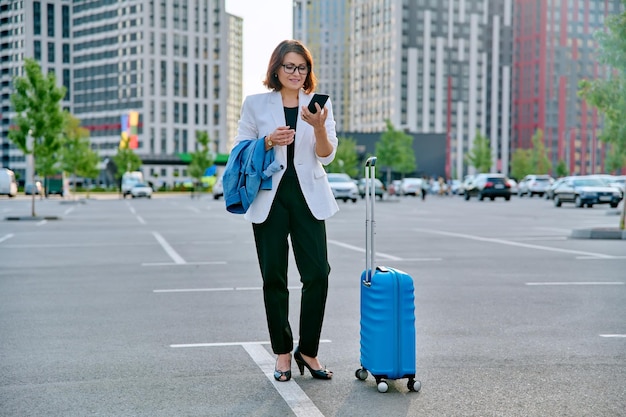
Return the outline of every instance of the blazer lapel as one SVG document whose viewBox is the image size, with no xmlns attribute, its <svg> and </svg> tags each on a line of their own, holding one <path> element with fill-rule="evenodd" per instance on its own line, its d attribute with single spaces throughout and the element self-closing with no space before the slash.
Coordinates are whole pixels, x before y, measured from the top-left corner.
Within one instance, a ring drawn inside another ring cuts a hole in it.
<svg viewBox="0 0 626 417">
<path fill-rule="evenodd" d="M 301 110 L 302 106 L 308 105 L 311 96 L 303 92 L 305 91 L 300 90 L 299 95 L 299 104 L 297 126 L 296 130 L 295 147 L 295 153 L 301 145 L 304 139 L 308 135 L 310 135 L 309 129 L 312 129 L 312 126 L 306 122 L 301 118 Z"/>
</svg>

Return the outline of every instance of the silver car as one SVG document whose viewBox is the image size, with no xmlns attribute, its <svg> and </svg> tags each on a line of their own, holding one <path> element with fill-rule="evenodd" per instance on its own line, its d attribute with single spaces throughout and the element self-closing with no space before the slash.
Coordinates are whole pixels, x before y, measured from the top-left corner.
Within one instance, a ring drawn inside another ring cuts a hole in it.
<svg viewBox="0 0 626 417">
<path fill-rule="evenodd" d="M 328 173 L 327 176 L 332 191 L 335 199 L 340 199 L 347 203 L 348 200 L 352 200 L 352 202 L 356 202 L 359 195 L 358 187 L 355 183 L 347 174 L 343 173 Z"/>
<path fill-rule="evenodd" d="M 527 175 L 519 182 L 518 187 L 518 193 L 520 197 L 527 195 L 532 198 L 535 195 L 543 196 L 549 188 L 554 181 L 552 177 L 548 175 Z"/>
</svg>

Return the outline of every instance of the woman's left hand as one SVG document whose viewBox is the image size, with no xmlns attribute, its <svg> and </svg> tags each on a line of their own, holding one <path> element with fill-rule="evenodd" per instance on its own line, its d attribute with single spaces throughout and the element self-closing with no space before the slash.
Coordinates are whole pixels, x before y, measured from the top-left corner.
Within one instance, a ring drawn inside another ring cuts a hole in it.
<svg viewBox="0 0 626 417">
<path fill-rule="evenodd" d="M 315 128 L 323 128 L 328 114 L 327 108 L 320 108 L 319 104 L 315 103 L 316 109 L 317 107 L 317 112 L 315 113 L 310 112 L 307 106 L 302 106 L 301 119 L 313 126 Z"/>
</svg>

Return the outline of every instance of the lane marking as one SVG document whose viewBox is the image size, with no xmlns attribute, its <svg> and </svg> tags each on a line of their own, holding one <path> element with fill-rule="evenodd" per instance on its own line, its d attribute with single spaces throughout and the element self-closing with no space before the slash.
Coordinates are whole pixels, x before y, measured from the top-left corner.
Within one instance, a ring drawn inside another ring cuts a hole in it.
<svg viewBox="0 0 626 417">
<path fill-rule="evenodd" d="M 47 222 L 47 220 L 43 220 L 41 221 L 37 223 L 36 222 L 36 226 L 41 226 L 46 224 Z"/>
<path fill-rule="evenodd" d="M 601 334 L 598 336 L 605 338 L 626 338 L 626 334 Z"/>
<path fill-rule="evenodd" d="M 136 214 L 135 208 L 128 203 L 127 204 L 130 210 L 133 215 L 137 215 Z"/>
<path fill-rule="evenodd" d="M 221 288 L 201 288 L 179 289 L 161 289 L 153 290 L 154 293 L 175 293 L 198 292 L 213 292 L 236 291 L 261 291 L 263 287 L 225 287 Z M 303 287 L 299 286 L 297 287 L 288 287 L 289 290 L 299 290 Z"/>
<path fill-rule="evenodd" d="M 441 261 L 444 259 L 442 258 L 401 258 L 403 259 L 398 259 L 395 261 L 404 262 L 426 262 L 437 261 Z"/>
<path fill-rule="evenodd" d="M 244 344 L 243 346 L 246 351 L 266 376 L 296 416 L 301 417 L 325 417 L 312 401 L 293 379 L 286 382 L 280 382 L 275 380 L 273 375 L 274 373 L 275 360 L 264 347 L 257 344 Z"/>
<path fill-rule="evenodd" d="M 146 224 L 145 220 L 140 216 L 138 215 L 136 216 L 138 220 L 140 223 L 145 225 Z"/>
<path fill-rule="evenodd" d="M 272 343 L 269 341 L 253 341 L 251 342 L 233 342 L 211 343 L 203 343 L 181 344 L 171 344 L 169 348 L 188 348 L 211 347 L 227 347 L 234 346 L 257 345 L 269 345 Z M 323 343 L 331 343 L 331 340 L 327 339 L 322 339 L 318 342 Z M 295 339 L 294 342 L 296 344 L 299 342 Z"/>
<path fill-rule="evenodd" d="M 15 235 L 13 234 L 8 234 L 2 237 L 0 237 L 0 243 L 4 242 L 4 241 L 9 239 L 13 237 Z"/>
<path fill-rule="evenodd" d="M 341 242 L 333 240 L 327 240 L 327 242 L 341 247 L 362 253 L 366 253 L 364 248 L 355 246 Z M 375 257 L 378 258 L 383 258 L 395 261 L 400 261 L 404 259 L 391 255 L 379 252 L 376 252 Z"/>
<path fill-rule="evenodd" d="M 436 234 L 447 236 L 464 238 L 466 239 L 479 241 L 527 248 L 532 249 L 579 255 L 590 257 L 605 259 L 614 259 L 613 256 L 604 254 L 557 248 L 528 244 L 493 238 L 487 238 L 465 234 L 433 230 L 427 229 L 415 228 L 414 231 Z"/>
<path fill-rule="evenodd" d="M 152 233 L 158 242 L 169 256 L 171 257 L 175 264 L 186 264 L 186 262 L 168 243 L 158 232 L 154 231 Z"/>
<path fill-rule="evenodd" d="M 64 213 L 64 215 L 67 215 L 71 213 L 75 208 L 76 207 L 70 207 L 72 208 L 68 208 Z"/>
<path fill-rule="evenodd" d="M 597 260 L 601 259 L 601 258 L 590 256 L 579 256 L 575 258 L 579 260 Z M 626 256 L 612 256 L 611 260 L 612 259 L 617 260 L 623 259 L 626 259 Z"/>
<path fill-rule="evenodd" d="M 196 262 L 186 262 L 186 261 L 183 263 L 161 262 L 151 263 L 142 263 L 141 266 L 179 266 L 202 265 L 224 265 L 228 263 L 224 261 L 218 261 Z"/>
<path fill-rule="evenodd" d="M 626 283 L 622 282 L 614 281 L 616 282 L 528 282 L 524 285 L 531 286 L 589 286 L 598 285 L 602 286 L 611 285 L 623 285 Z"/>
</svg>

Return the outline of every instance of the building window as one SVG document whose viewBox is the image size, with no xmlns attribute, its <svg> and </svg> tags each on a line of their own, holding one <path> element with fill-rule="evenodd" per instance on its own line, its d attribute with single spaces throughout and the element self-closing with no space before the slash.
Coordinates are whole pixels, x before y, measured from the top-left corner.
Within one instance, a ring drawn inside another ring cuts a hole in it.
<svg viewBox="0 0 626 417">
<path fill-rule="evenodd" d="M 70 36 L 70 21 L 69 10 L 69 6 L 64 5 L 63 7 L 62 5 L 62 34 L 63 38 L 69 38 Z"/>
<path fill-rule="evenodd" d="M 70 70 L 68 69 L 63 69 L 63 84 L 66 89 L 66 93 L 64 99 L 69 101 L 70 97 L 70 85 L 71 87 Z"/>
<path fill-rule="evenodd" d="M 55 21 L 54 4 L 48 4 L 47 7 L 47 25 L 48 23 L 47 32 L 49 37 L 54 37 L 55 29 L 55 24 L 54 26 Z"/>
<path fill-rule="evenodd" d="M 33 12 L 34 18 L 33 27 L 34 35 L 41 35 L 41 4 L 38 0 L 33 3 Z"/>
<path fill-rule="evenodd" d="M 54 63 L 55 61 L 55 46 L 54 42 L 48 42 L 48 62 L 50 63 Z"/>
<path fill-rule="evenodd" d="M 41 42 L 37 40 L 35 40 L 34 43 L 34 59 L 38 61 L 41 61 Z"/>
<path fill-rule="evenodd" d="M 70 63 L 70 45 L 65 43 L 64 43 L 62 47 L 63 47 L 63 63 Z"/>
</svg>

